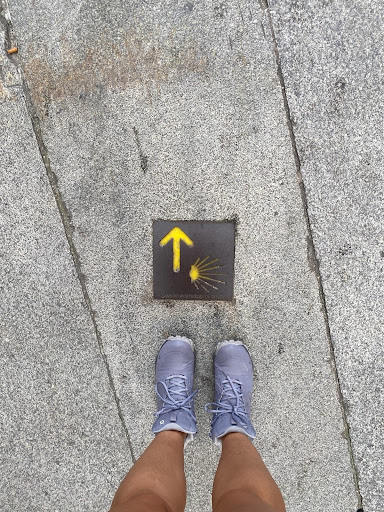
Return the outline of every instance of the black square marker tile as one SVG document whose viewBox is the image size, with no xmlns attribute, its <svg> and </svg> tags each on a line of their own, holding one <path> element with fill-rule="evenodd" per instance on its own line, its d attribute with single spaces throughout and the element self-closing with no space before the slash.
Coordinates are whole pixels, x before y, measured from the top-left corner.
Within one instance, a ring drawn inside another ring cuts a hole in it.
<svg viewBox="0 0 384 512">
<path fill-rule="evenodd" d="M 153 251 L 154 299 L 199 300 L 224 300 L 231 301 L 233 296 L 235 238 L 235 223 L 226 221 L 221 222 L 205 221 L 178 221 L 157 220 L 153 222 Z"/>
</svg>

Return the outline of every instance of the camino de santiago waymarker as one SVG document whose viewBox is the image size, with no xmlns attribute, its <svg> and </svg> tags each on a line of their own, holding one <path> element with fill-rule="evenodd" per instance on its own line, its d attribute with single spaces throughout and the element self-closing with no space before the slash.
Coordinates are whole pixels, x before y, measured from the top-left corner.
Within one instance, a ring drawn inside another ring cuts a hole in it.
<svg viewBox="0 0 384 512">
<path fill-rule="evenodd" d="M 233 297 L 234 265 L 235 223 L 226 221 L 222 222 L 206 221 L 180 221 L 154 220 L 153 225 L 153 250 L 154 298 L 158 299 L 231 301 Z"/>
</svg>

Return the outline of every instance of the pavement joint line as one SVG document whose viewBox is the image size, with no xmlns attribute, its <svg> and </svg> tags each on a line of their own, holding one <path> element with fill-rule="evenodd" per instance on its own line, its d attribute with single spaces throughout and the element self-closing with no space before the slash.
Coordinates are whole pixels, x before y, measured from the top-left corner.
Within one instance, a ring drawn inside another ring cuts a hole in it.
<svg viewBox="0 0 384 512">
<path fill-rule="evenodd" d="M 318 284 L 319 293 L 325 324 L 331 359 L 331 366 L 335 379 L 339 404 L 342 412 L 342 417 L 345 429 L 344 436 L 347 441 L 356 494 L 358 503 L 358 512 L 363 510 L 362 496 L 360 492 L 358 474 L 355 461 L 349 427 L 336 362 L 334 344 L 332 338 L 326 301 L 320 269 L 319 261 L 317 257 L 308 210 L 308 204 L 305 186 L 301 170 L 301 164 L 298 152 L 290 111 L 280 57 L 269 4 L 269 0 L 259 0 L 263 10 L 265 11 L 268 17 L 272 38 L 278 78 L 280 83 L 287 123 L 289 133 L 296 167 L 296 172 L 298 180 L 307 230 L 308 258 L 309 266 L 314 271 Z"/>
<path fill-rule="evenodd" d="M 38 147 L 55 200 L 59 211 L 65 234 L 73 261 L 76 273 L 81 286 L 82 292 L 93 326 L 101 356 L 105 365 L 111 390 L 115 401 L 118 413 L 127 441 L 130 453 L 133 463 L 136 462 L 133 447 L 128 429 L 123 415 L 119 397 L 118 396 L 103 344 L 100 331 L 97 324 L 90 297 L 86 286 L 85 277 L 81 270 L 81 263 L 80 258 L 72 237 L 74 227 L 71 222 L 71 215 L 59 190 L 57 177 L 51 167 L 47 149 L 45 145 L 41 131 L 40 120 L 34 107 L 27 81 L 22 68 L 13 59 L 13 63 L 18 70 L 21 76 L 23 94 L 27 111 L 31 121 L 32 127 Z M 0 11 L 1 22 L 6 22 L 8 30 L 6 32 L 7 43 L 9 43 L 11 33 L 14 34 L 12 23 L 1 14 L 5 9 L 10 13 L 9 7 L 6 0 L 0 5 L 2 8 Z"/>
</svg>

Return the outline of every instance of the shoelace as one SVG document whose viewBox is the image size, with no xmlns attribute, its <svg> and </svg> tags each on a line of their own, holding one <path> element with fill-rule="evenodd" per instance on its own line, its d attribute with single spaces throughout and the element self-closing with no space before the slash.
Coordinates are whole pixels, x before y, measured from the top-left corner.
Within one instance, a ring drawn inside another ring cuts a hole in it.
<svg viewBox="0 0 384 512">
<path fill-rule="evenodd" d="M 170 375 L 167 380 L 168 384 L 164 381 L 157 382 L 155 390 L 157 395 L 164 403 L 163 408 L 154 414 L 156 417 L 162 414 L 170 411 L 182 409 L 190 415 L 195 422 L 197 418 L 193 415 L 192 410 L 191 401 L 198 391 L 197 389 L 189 395 L 186 382 L 187 380 L 184 375 Z M 162 385 L 166 393 L 166 396 L 162 396 L 159 391 L 159 385 Z"/>
<path fill-rule="evenodd" d="M 230 412 L 233 424 L 240 422 L 241 426 L 246 428 L 248 424 L 244 423 L 244 418 L 248 418 L 245 407 L 244 396 L 242 392 L 242 382 L 236 379 L 232 380 L 229 376 L 225 374 L 227 378 L 221 383 L 223 384 L 222 393 L 218 403 L 214 402 L 206 404 L 204 407 L 206 412 L 218 415 L 213 419 L 214 423 L 222 414 Z M 216 406 L 216 409 L 209 408 L 209 406 Z"/>
</svg>

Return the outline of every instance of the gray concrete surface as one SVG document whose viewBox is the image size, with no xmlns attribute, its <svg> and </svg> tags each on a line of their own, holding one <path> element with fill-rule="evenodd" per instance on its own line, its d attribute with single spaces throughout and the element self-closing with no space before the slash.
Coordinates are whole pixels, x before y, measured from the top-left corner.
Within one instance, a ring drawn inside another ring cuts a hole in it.
<svg viewBox="0 0 384 512">
<path fill-rule="evenodd" d="M 75 228 L 72 238 L 78 251 L 93 307 L 136 456 L 140 454 L 151 438 L 150 427 L 154 407 L 153 364 L 161 338 L 168 332 L 190 335 L 197 343 L 197 385 L 201 390 L 197 403 L 201 435 L 187 454 L 189 493 L 188 510 L 209 510 L 210 489 L 218 453 L 208 440 L 209 419 L 200 410 L 212 397 L 211 358 L 215 342 L 227 337 L 242 337 L 250 346 L 255 362 L 257 381 L 254 405 L 254 420 L 259 433 L 258 446 L 283 490 L 289 510 L 325 509 L 352 510 L 356 504 L 347 443 L 343 436 L 344 430 L 315 275 L 308 260 L 306 227 L 272 48 L 272 40 L 261 9 L 246 1 L 235 7 L 213 8 L 206 3 L 149 5 L 138 1 L 122 8 L 119 2 L 82 4 L 72 11 L 58 3 L 31 5 L 20 2 L 11 4 L 14 25 L 20 46 L 20 57 L 42 125 L 42 134 L 59 187 Z M 155 303 L 151 297 L 151 223 L 153 218 L 217 220 L 236 217 L 237 223 L 235 304 Z"/>
<path fill-rule="evenodd" d="M 11 218 L 22 215 L 16 225 L 24 238 L 7 222 L 7 259 L 20 252 L 27 261 L 25 284 L 18 281 L 22 274 L 6 268 L 2 281 L 17 291 L 17 302 L 8 300 L 5 318 L 12 318 L 18 301 L 24 301 L 26 314 L 17 318 L 18 335 L 39 353 L 60 383 L 67 416 L 48 394 L 29 399 L 35 439 L 42 439 L 33 452 L 20 449 L 20 457 L 14 461 L 14 421 L 7 421 L 3 440 L 14 479 L 5 471 L 0 472 L 6 486 L 4 510 L 46 510 L 92 510 L 105 507 L 131 459 L 106 371 L 110 370 L 136 459 L 152 438 L 150 430 L 155 403 L 153 369 L 157 348 L 165 335 L 179 333 L 193 337 L 197 348 L 196 386 L 200 388 L 196 406 L 201 434 L 185 453 L 189 494 L 187 512 L 210 510 L 210 489 L 219 453 L 208 440 L 209 420 L 201 406 L 212 399 L 211 357 L 217 340 L 240 336 L 249 346 L 256 366 L 253 417 L 258 435 L 256 443 L 285 497 L 288 511 L 355 511 L 358 505 L 346 431 L 313 254 L 296 167 L 274 51 L 274 43 L 264 2 L 242 0 L 239 4 L 200 2 L 94 2 L 90 3 L 11 0 L 10 7 L 19 54 L 11 60 L 25 72 L 29 113 L 37 112 L 35 143 L 20 91 L 16 106 L 8 99 L 0 107 L 5 112 L 8 155 L 4 173 L 16 167 L 18 179 L 6 181 L 13 194 Z M 356 235 L 372 265 L 365 268 L 364 282 L 357 280 L 364 261 L 331 251 L 342 229 L 328 218 L 335 214 L 337 191 L 352 194 L 361 219 L 380 230 L 372 215 L 379 207 L 379 189 L 373 206 L 340 175 L 330 173 L 319 149 L 312 161 L 322 166 L 321 177 L 301 166 L 308 190 L 309 210 L 325 290 L 337 362 L 358 467 L 369 467 L 370 475 L 361 488 L 372 512 L 380 501 L 371 472 L 378 469 L 379 440 L 373 439 L 369 462 L 358 459 L 365 441 L 356 408 L 364 392 L 376 391 L 379 401 L 361 405 L 379 425 L 380 367 L 372 377 L 368 371 L 368 359 L 379 352 L 364 350 L 367 335 L 358 342 L 345 336 L 349 328 L 363 325 L 356 299 L 377 271 L 370 249 L 372 231 Z M 234 303 L 168 302 L 152 300 L 151 226 L 154 218 L 212 220 L 237 219 Z M 310 19 L 298 3 L 280 2 L 274 4 L 278 45 L 291 103 L 299 75 L 299 61 L 310 62 L 311 47 L 300 31 L 301 16 Z M 334 155 L 341 161 L 347 139 L 325 127 L 328 116 L 319 88 L 317 116 L 307 117 L 309 92 L 302 90 L 303 99 L 293 124 L 301 160 L 317 142 L 334 133 Z M 92 469 L 80 485 L 76 475 L 90 465 L 88 445 L 76 444 L 76 463 L 57 435 L 48 439 L 35 411 L 51 411 L 50 432 L 61 432 L 63 415 L 75 430 L 94 423 L 94 445 L 100 449 L 99 459 L 91 449 Z M 44 154 L 48 175 L 57 177 L 57 190 L 69 244 L 79 254 L 72 262 L 55 201 L 38 156 L 36 141 Z M 26 386 L 34 359 L 23 351 L 26 370 L 20 369 L 17 380 L 11 367 L 4 364 L 6 389 Z M 360 358 L 365 360 L 359 386 L 354 386 L 347 369 Z M 20 154 L 16 163 L 13 145 L 30 140 L 30 150 Z M 60 454 L 68 456 L 57 475 L 52 461 Z M 22 393 L 18 393 L 14 417 L 21 423 Z M 36 491 L 36 480 L 46 482 L 50 498 Z M 36 174 L 36 188 L 31 191 L 32 176 L 20 173 L 23 165 Z M 32 258 L 26 240 L 33 235 L 38 247 Z M 350 272 L 355 272 L 343 295 L 340 281 Z M 292 29 L 298 46 L 294 54 L 290 52 L 289 34 Z M 107 359 L 100 358 L 93 322 Z M 32 308 L 28 302 L 32 287 L 38 299 Z M 60 293 L 60 306 L 45 298 Z M 322 46 L 314 44 L 312 52 L 320 58 Z M 31 223 L 37 210 L 45 222 Z M 317 37 L 328 37 L 325 23 Z M 372 338 L 378 335 L 379 324 L 373 324 Z M 351 267 L 338 267 L 346 256 Z M 320 20 L 322 9 L 311 5 Z M 25 422 L 17 430 L 29 433 Z M 99 412 L 107 407 L 107 421 Z M 71 341 L 63 349 L 62 337 Z M 75 405 L 70 397 L 80 393 Z M 28 469 L 22 464 L 28 453 Z M 30 480 L 21 480 L 27 470 Z M 3 62 L 11 66 L 3 51 Z M 327 56 L 332 61 L 337 49 Z M 75 495 L 81 504 L 73 506 Z M 89 300 L 93 313 L 84 304 Z"/>
<path fill-rule="evenodd" d="M 0 432 L 0 510 L 5 511 L 43 511 L 96 510 L 107 509 L 118 481 L 131 463 L 129 448 L 117 411 L 107 375 L 69 250 L 64 231 L 26 108 L 19 73 L 4 52 L 4 24 L 0 24 L 0 112 L 0 235 L 1 241 L 0 290 Z"/>
<path fill-rule="evenodd" d="M 365 512 L 384 511 L 384 390 L 383 326 L 384 308 L 383 294 L 384 284 L 384 172 L 384 112 L 382 99 L 384 94 L 384 49 L 383 44 L 384 4 L 380 1 L 361 2 L 271 1 L 272 16 L 303 177 L 306 186 L 310 219 L 323 282 L 338 371 L 359 479 Z"/>
</svg>

